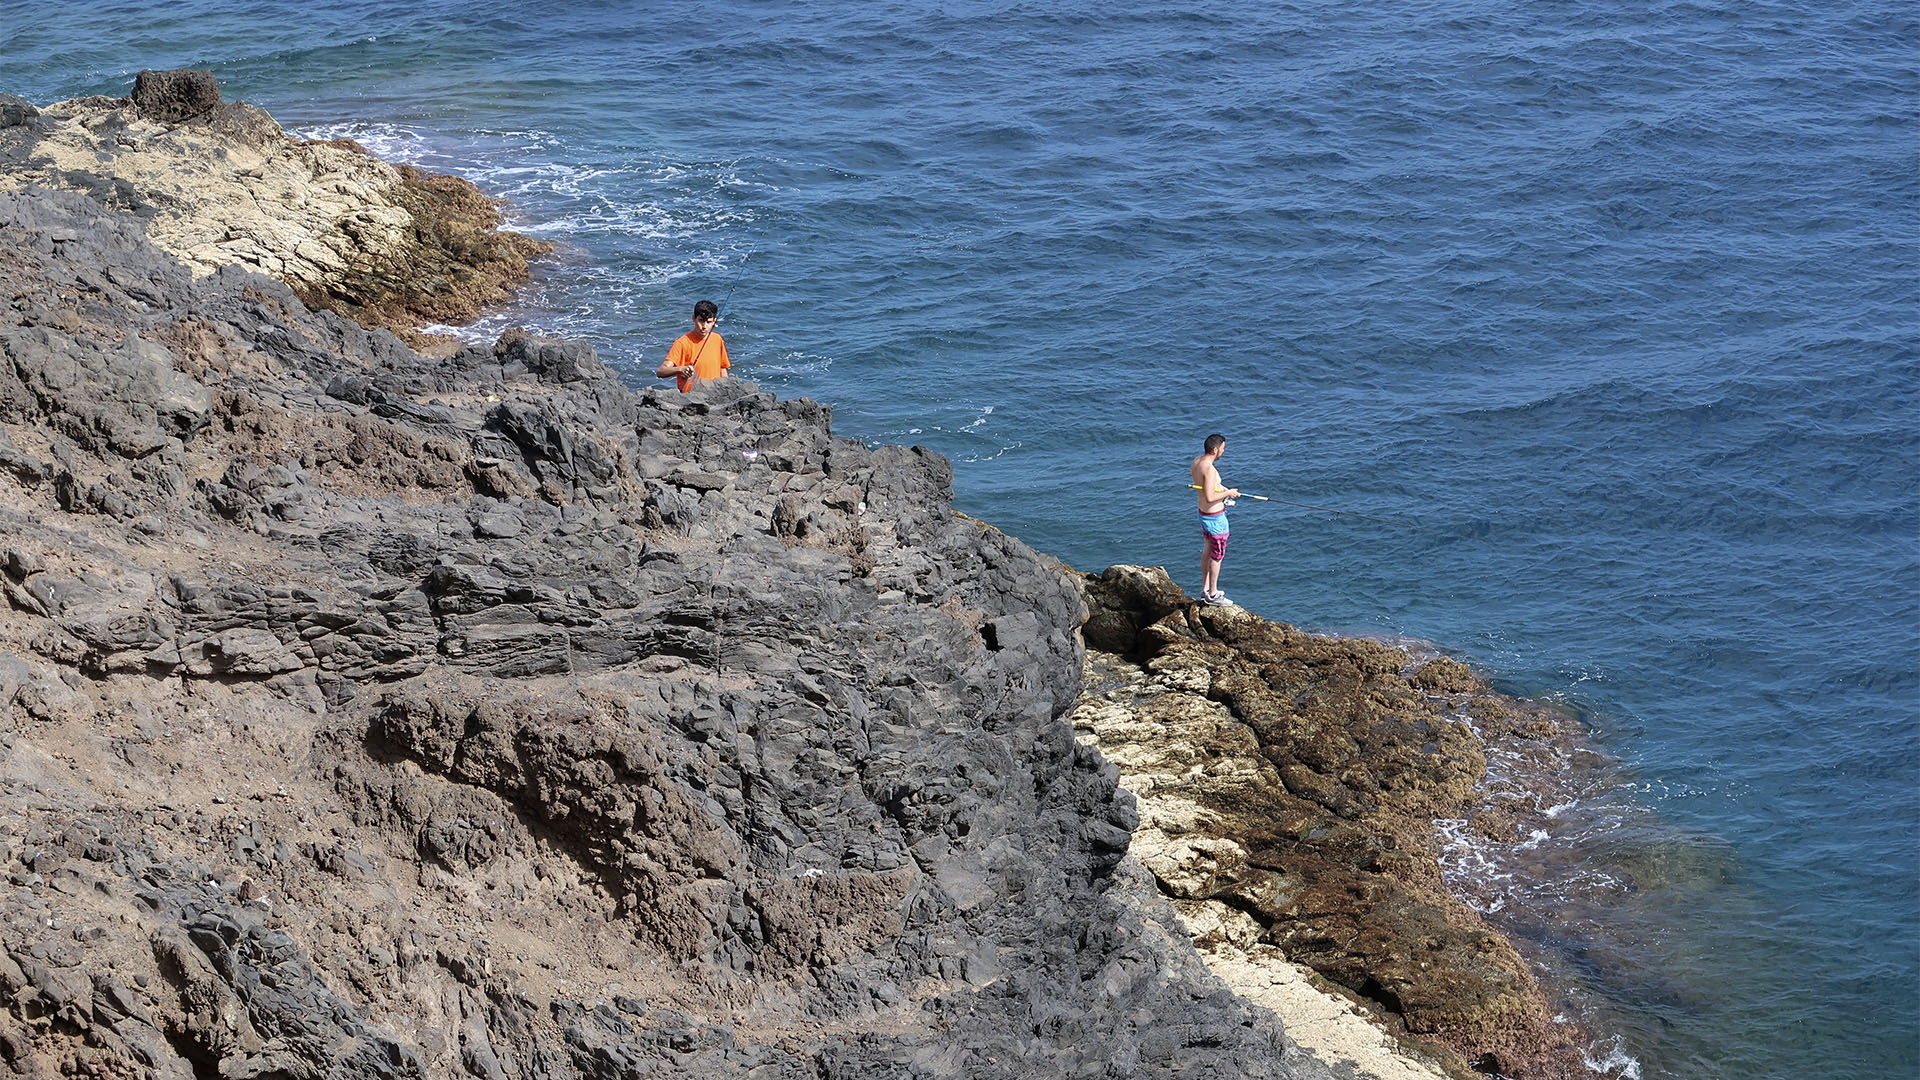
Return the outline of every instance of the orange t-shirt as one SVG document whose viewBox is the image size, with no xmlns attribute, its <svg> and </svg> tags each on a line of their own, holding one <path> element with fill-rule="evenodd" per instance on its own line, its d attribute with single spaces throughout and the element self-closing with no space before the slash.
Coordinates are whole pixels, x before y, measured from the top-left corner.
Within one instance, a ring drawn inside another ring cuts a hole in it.
<svg viewBox="0 0 1920 1080">
<path fill-rule="evenodd" d="M 723 339 L 719 333 L 710 330 L 704 341 L 696 341 L 690 333 L 682 335 L 670 348 L 666 362 L 671 366 L 693 365 L 697 377 L 702 380 L 717 378 L 731 366 Z M 678 376 L 678 387 L 681 392 L 688 392 L 691 381 L 685 376 Z"/>
</svg>

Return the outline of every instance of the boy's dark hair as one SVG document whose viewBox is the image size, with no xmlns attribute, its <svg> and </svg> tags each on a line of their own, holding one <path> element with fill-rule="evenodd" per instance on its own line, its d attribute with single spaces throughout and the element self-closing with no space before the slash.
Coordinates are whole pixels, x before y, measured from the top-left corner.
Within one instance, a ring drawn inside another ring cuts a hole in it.
<svg viewBox="0 0 1920 1080">
<path fill-rule="evenodd" d="M 694 305 L 693 316 L 696 320 L 717 319 L 718 309 L 716 304 L 709 300 L 701 300 Z"/>
<path fill-rule="evenodd" d="M 1224 434 L 1214 433 L 1207 436 L 1204 442 L 1203 448 L 1205 453 L 1213 453 L 1225 444 L 1226 440 Z"/>
</svg>

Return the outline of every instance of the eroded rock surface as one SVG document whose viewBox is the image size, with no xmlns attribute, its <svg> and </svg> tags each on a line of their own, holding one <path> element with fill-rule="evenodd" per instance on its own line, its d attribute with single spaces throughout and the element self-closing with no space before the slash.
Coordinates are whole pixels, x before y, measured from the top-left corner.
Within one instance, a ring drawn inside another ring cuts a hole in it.
<svg viewBox="0 0 1920 1080">
<path fill-rule="evenodd" d="M 288 284 L 309 305 L 340 310 L 368 326 L 386 326 L 420 344 L 412 328 L 427 322 L 455 323 L 470 320 L 527 276 L 527 261 L 547 245 L 500 229 L 499 207 L 465 180 L 380 162 L 351 141 L 311 142 L 289 138 L 267 112 L 243 103 L 223 101 L 215 78 L 206 71 L 141 72 L 128 98 L 88 97 L 38 107 L 10 95 L 0 98 L 0 191 L 38 185 L 76 191 L 148 221 L 148 236 L 202 277 L 232 264 L 254 269 Z"/>
<path fill-rule="evenodd" d="M 446 1078 L 1187 1076 L 1320 1078 L 1330 1074 L 1204 970 L 1148 879 L 1124 858 L 1137 817 L 1114 769 L 1063 721 L 1080 688 L 1082 596 L 1065 568 L 950 508 L 950 469 L 935 454 L 832 437 L 827 409 L 728 380 L 689 393 L 630 393 L 585 346 L 518 335 L 435 362 L 333 313 L 310 313 L 285 285 L 229 264 L 200 276 L 147 242 L 147 220 L 79 192 L 0 193 L 0 871 L 10 882 L 0 913 L 0 1061 L 17 1076 Z M 75 105 L 70 120 L 144 143 L 214 138 L 210 130 L 154 129 L 127 103 Z M 157 96 L 172 115 L 194 108 L 190 84 Z"/>
<path fill-rule="evenodd" d="M 1481 812 L 1474 792 L 1487 766 L 1471 719 L 1522 736 L 1531 717 L 1449 658 L 1422 661 L 1380 642 L 1311 635 L 1236 608 L 1209 607 L 1188 601 L 1159 568 L 1117 566 L 1085 581 L 1090 612 L 1087 692 L 1073 719 L 1084 740 L 1120 766 L 1142 809 L 1133 852 L 1171 898 L 1197 943 L 1226 966 L 1303 964 L 1449 1052 L 1451 1065 L 1516 1077 L 1583 1076 L 1573 1031 L 1553 1021 L 1540 989 L 1512 945 L 1446 889 L 1438 859 L 1435 819 L 1462 819 L 1493 836 L 1512 827 L 1498 812 Z"/>
</svg>

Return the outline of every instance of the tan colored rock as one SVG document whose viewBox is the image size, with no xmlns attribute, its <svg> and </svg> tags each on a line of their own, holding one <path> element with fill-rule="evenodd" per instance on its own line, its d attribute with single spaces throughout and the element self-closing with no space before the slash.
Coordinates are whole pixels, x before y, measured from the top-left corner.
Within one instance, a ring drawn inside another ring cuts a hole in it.
<svg viewBox="0 0 1920 1080">
<path fill-rule="evenodd" d="M 350 140 L 313 142 L 290 139 L 266 112 L 244 103 L 206 104 L 211 77 L 167 81 L 158 77 L 204 75 L 193 72 L 142 73 L 145 97 L 87 97 L 45 106 L 34 121 L 0 128 L 0 190 L 21 190 L 31 184 L 80 190 L 148 219 L 149 236 L 203 277 L 226 265 L 243 265 L 287 283 L 311 306 L 332 308 L 370 327 L 386 326 L 419 343 L 414 328 L 425 322 L 456 323 L 473 319 L 485 305 L 501 302 L 527 274 L 527 261 L 549 246 L 499 228 L 498 205 L 464 180 L 380 162 Z"/>
<path fill-rule="evenodd" d="M 1351 1067 L 1372 1080 L 1441 1080 L 1447 1076 L 1442 1063 L 1395 1038 L 1349 999 L 1333 992 L 1310 969 L 1289 962 L 1280 950 L 1260 943 L 1261 927 L 1248 915 L 1214 902 L 1176 904 L 1176 909 L 1208 968 L 1241 995 L 1283 1017 L 1288 1034 L 1330 1065 Z"/>
</svg>

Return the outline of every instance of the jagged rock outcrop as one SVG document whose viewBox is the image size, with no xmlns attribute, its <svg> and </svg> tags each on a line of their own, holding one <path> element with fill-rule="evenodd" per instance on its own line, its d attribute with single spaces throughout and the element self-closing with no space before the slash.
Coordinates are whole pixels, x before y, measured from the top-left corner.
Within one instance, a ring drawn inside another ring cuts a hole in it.
<svg viewBox="0 0 1920 1080">
<path fill-rule="evenodd" d="M 369 327 L 386 326 L 418 345 L 427 343 L 413 329 L 424 322 L 456 323 L 470 320 L 528 276 L 527 259 L 548 249 L 546 244 L 501 229 L 498 205 L 465 180 L 381 162 L 350 141 L 312 142 L 290 139 L 268 113 L 244 103 L 222 101 L 217 81 L 206 71 L 145 71 L 127 98 L 94 96 L 37 107 L 12 95 L 0 95 L 0 192 L 35 185 L 78 191 L 147 221 L 150 240 L 179 257 L 199 277 L 236 264 L 259 271 L 290 286 L 308 305 L 342 311 Z"/>
<path fill-rule="evenodd" d="M 43 190 L 0 195 L 0 863 L 12 889 L 0 912 L 0 1061 L 17 1076 L 495 1078 L 1032 1076 L 1325 1077 L 1274 1022 L 1209 976 L 1127 850 L 1136 815 L 1116 771 L 1063 721 L 1080 688 L 1082 598 L 1066 569 L 950 507 L 949 466 L 935 454 L 832 437 L 827 409 L 723 381 L 690 393 L 630 393 L 584 346 L 517 335 L 434 362 L 330 312 L 310 313 L 286 286 L 229 264 L 200 277 L 147 243 L 148 221 L 87 194 Z M 75 107 L 138 143 L 209 135 L 145 129 L 125 104 Z M 156 98 L 193 107 L 192 85 Z"/>
<path fill-rule="evenodd" d="M 1481 733 L 1500 738 L 1549 735 L 1555 727 L 1443 656 L 1421 660 L 1380 642 L 1311 635 L 1238 609 L 1202 606 L 1187 599 L 1160 568 L 1116 566 L 1084 579 L 1089 606 L 1087 695 L 1073 715 L 1084 738 L 1120 766 L 1142 809 L 1134 853 L 1174 901 L 1197 944 L 1232 965 L 1302 963 L 1453 1054 L 1455 1065 L 1518 1078 L 1582 1076 L 1573 1028 L 1553 1021 L 1541 990 L 1513 946 L 1452 894 L 1442 879 L 1434 821 L 1455 818 L 1491 837 L 1511 839 L 1512 821 L 1475 795 L 1486 768 Z"/>
</svg>

